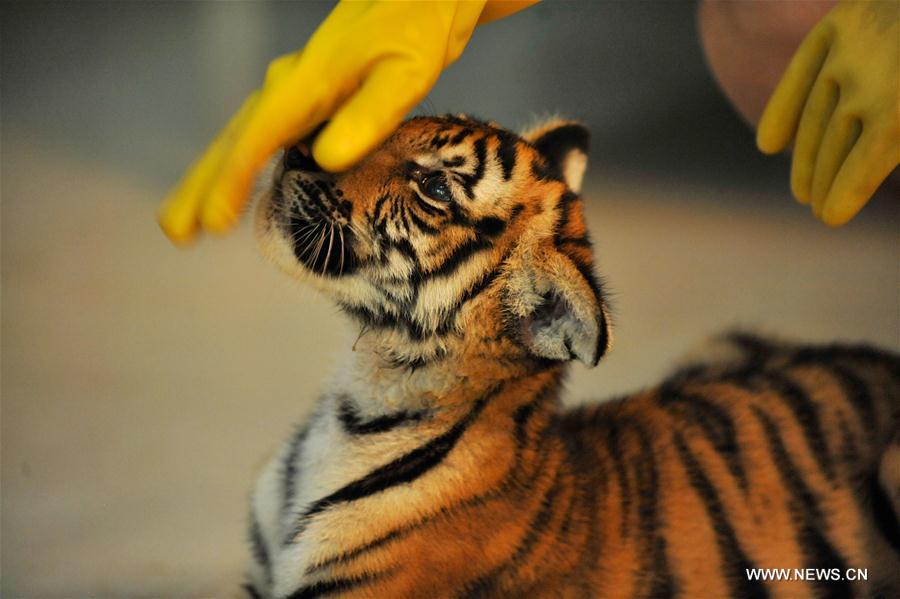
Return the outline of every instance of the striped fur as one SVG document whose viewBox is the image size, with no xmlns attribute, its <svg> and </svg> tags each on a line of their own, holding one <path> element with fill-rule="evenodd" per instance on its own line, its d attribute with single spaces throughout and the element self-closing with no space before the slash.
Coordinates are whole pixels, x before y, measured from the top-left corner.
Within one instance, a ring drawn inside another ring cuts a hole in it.
<svg viewBox="0 0 900 599">
<path fill-rule="evenodd" d="M 609 321 L 578 194 L 586 159 L 588 132 L 576 123 L 554 120 L 520 137 L 471 117 L 414 118 L 354 170 L 336 176 L 320 172 L 302 143 L 286 153 L 271 189 L 258 207 L 257 230 L 264 252 L 288 273 L 325 291 L 362 327 L 358 342 L 310 417 L 262 473 L 253 496 L 250 531 L 253 561 L 247 591 L 258 597 L 727 597 L 899 596 L 900 590 L 900 358 L 861 346 L 801 347 L 737 333 L 726 338 L 729 359 L 686 366 L 657 388 L 628 398 L 573 410 L 562 410 L 559 391 L 570 359 L 594 365 L 610 345 Z M 867 568 L 868 581 L 759 581 L 748 578 L 747 568 Z"/>
</svg>

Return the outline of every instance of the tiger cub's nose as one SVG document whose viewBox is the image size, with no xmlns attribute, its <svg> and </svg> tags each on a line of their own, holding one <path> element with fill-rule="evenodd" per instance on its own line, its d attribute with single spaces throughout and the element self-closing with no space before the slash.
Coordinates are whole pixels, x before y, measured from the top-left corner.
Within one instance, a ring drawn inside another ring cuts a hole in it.
<svg viewBox="0 0 900 599">
<path fill-rule="evenodd" d="M 284 166 L 285 170 L 297 170 L 305 172 L 318 173 L 324 172 L 322 168 L 316 163 L 311 150 L 313 142 L 316 137 L 330 122 L 326 121 L 317 126 L 314 131 L 305 138 L 292 146 L 286 149 L 284 155 Z"/>
<path fill-rule="evenodd" d="M 284 169 L 287 171 L 299 171 L 315 173 L 323 172 L 323 170 L 315 161 L 308 145 L 304 142 L 301 142 L 285 150 L 283 159 Z"/>
</svg>

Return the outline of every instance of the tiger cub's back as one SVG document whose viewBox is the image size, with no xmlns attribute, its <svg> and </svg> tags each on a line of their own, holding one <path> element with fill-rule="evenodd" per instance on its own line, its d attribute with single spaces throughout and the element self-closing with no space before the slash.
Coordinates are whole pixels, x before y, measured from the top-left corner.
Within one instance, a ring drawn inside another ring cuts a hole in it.
<svg viewBox="0 0 900 599">
<path fill-rule="evenodd" d="M 659 387 L 620 401 L 569 411 L 561 409 L 562 380 L 572 359 L 594 366 L 611 345 L 611 326 L 602 279 L 596 276 L 580 190 L 590 135 L 579 124 L 555 119 L 520 136 L 469 117 L 413 118 L 360 164 L 344 173 L 325 173 L 311 159 L 308 140 L 286 151 L 257 210 L 257 230 L 263 250 L 283 271 L 327 293 L 362 330 L 352 352 L 308 419 L 259 478 L 250 515 L 254 553 L 249 588 L 263 597 L 689 597 L 899 594 L 896 499 L 900 492 L 900 448 L 897 441 L 898 357 L 860 347 L 799 347 L 738 334 L 728 343 L 736 359 L 686 368 Z M 868 581 L 855 581 L 856 569 L 865 570 Z"/>
<path fill-rule="evenodd" d="M 570 411 L 562 416 L 559 433 L 583 468 L 583 475 L 606 496 L 597 505 L 598 532 L 615 552 L 596 555 L 597 568 L 591 572 L 596 596 L 662 596 L 674 593 L 689 596 L 900 596 L 900 466 L 900 435 L 900 359 L 895 355 L 859 346 L 792 346 L 738 333 L 729 339 L 742 356 L 731 363 L 688 366 L 656 389 L 631 398 Z M 576 455 L 589 446 L 595 452 L 589 461 Z"/>
</svg>

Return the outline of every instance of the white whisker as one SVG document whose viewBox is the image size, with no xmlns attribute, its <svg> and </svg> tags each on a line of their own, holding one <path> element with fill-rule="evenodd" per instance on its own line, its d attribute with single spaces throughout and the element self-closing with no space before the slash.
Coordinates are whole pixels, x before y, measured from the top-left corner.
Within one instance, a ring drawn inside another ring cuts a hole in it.
<svg viewBox="0 0 900 599">
<path fill-rule="evenodd" d="M 340 244 L 340 259 L 339 276 L 343 275 L 344 262 L 345 246 L 345 242 L 343 232 L 343 227 L 339 226 L 338 228 Z"/>
</svg>

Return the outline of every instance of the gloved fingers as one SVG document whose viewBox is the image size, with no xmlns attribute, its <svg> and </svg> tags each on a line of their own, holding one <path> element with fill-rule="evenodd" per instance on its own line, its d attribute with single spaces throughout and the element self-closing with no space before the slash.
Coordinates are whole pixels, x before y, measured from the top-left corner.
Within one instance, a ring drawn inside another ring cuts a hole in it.
<svg viewBox="0 0 900 599">
<path fill-rule="evenodd" d="M 797 129 L 804 107 L 804 103 L 815 83 L 827 57 L 831 40 L 829 30 L 823 22 L 806 37 L 793 57 L 766 106 L 757 129 L 757 146 L 763 153 L 770 154 L 781 151 L 789 144 Z"/>
<path fill-rule="evenodd" d="M 792 193 L 799 203 L 809 204 L 812 181 L 816 160 L 824 133 L 829 124 L 839 99 L 839 90 L 833 82 L 824 78 L 820 78 L 809 94 L 800 119 L 793 153 L 790 180 Z"/>
<path fill-rule="evenodd" d="M 313 146 L 313 155 L 317 163 L 328 171 L 338 171 L 347 169 L 387 138 L 412 108 L 427 95 L 439 75 L 438 65 L 433 73 L 422 70 L 421 66 L 402 59 L 392 59 L 380 63 L 373 69 L 355 95 L 339 109 L 330 122 L 317 137 Z"/>
<path fill-rule="evenodd" d="M 900 162 L 900 149 L 870 129 L 863 129 L 862 133 L 842 164 L 824 200 L 824 204 L 819 217 L 822 221 L 831 226 L 839 226 L 849 221 L 864 206 L 880 185 Z"/>
<path fill-rule="evenodd" d="M 224 232 L 235 223 L 242 208 L 246 202 L 256 174 L 274 152 L 285 145 L 308 134 L 326 118 L 341 90 L 333 71 L 330 77 L 325 77 L 319 68 L 301 59 L 298 63 L 290 67 L 290 73 L 275 80 L 261 92 L 257 104 L 235 131 L 217 177 L 210 186 L 208 200 L 203 203 L 200 217 L 204 228 L 213 232 Z M 342 73 L 345 79 L 352 78 L 352 74 Z"/>
<path fill-rule="evenodd" d="M 829 190 L 840 167 L 859 138 L 862 130 L 861 122 L 858 118 L 845 115 L 838 109 L 831 120 L 823 136 L 815 162 L 810 195 L 813 212 L 817 218 L 821 218 L 822 210 Z"/>
<path fill-rule="evenodd" d="M 181 244 L 189 243 L 195 235 L 199 225 L 202 206 L 207 197 L 208 187 L 218 173 L 225 154 L 229 147 L 235 132 L 253 109 L 258 98 L 258 92 L 248 97 L 220 134 L 216 137 L 197 162 L 193 164 L 186 174 L 164 201 L 158 213 L 158 221 L 165 234 L 174 242 Z"/>
<path fill-rule="evenodd" d="M 284 78 L 285 75 L 295 66 L 299 59 L 300 51 L 282 55 L 271 61 L 268 66 L 264 80 L 263 89 L 275 85 Z"/>
</svg>

